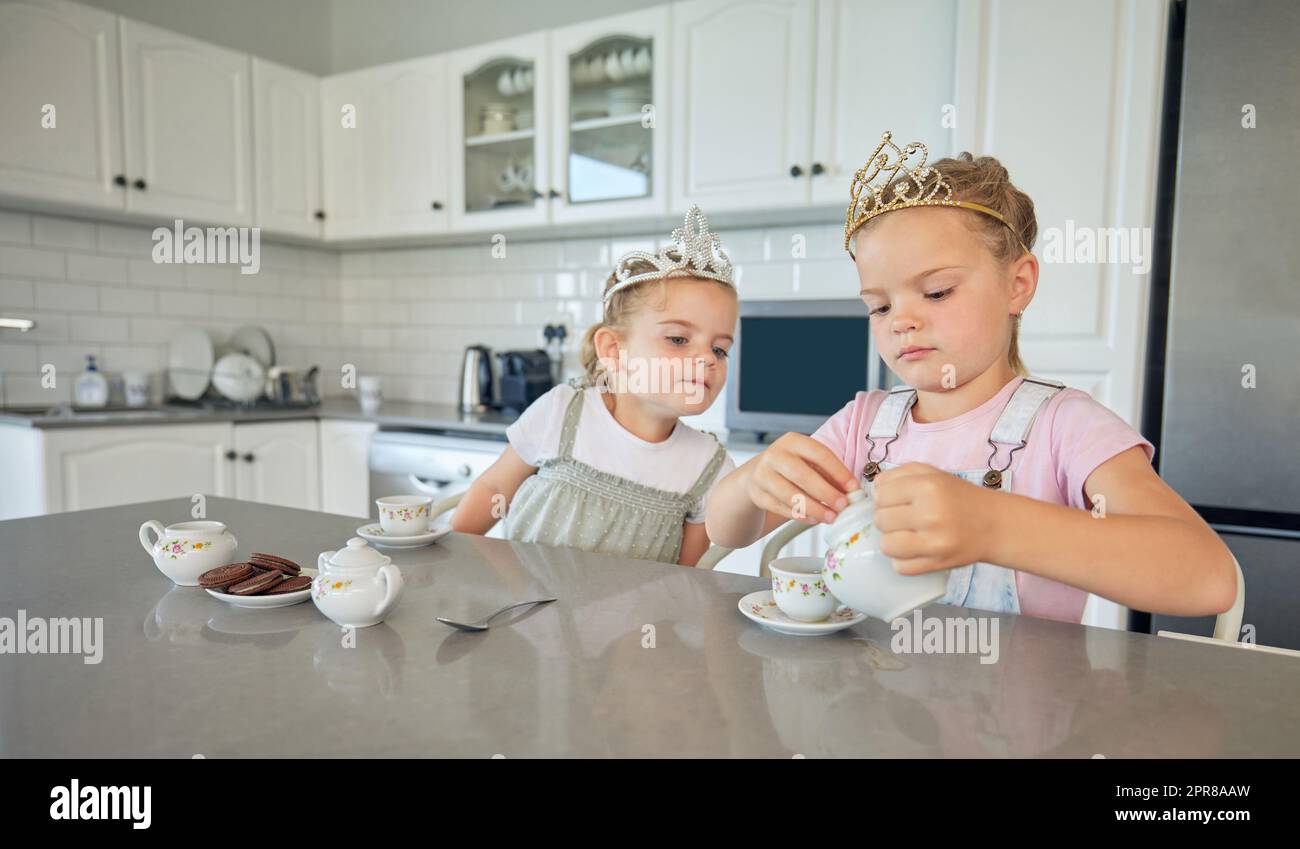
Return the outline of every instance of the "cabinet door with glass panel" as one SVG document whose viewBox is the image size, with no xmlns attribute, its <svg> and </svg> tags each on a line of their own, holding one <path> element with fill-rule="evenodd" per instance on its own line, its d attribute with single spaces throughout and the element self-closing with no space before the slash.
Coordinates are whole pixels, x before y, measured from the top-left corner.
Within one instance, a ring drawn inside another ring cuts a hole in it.
<svg viewBox="0 0 1300 849">
<path fill-rule="evenodd" d="M 565 222 L 667 214 L 667 134 L 669 5 L 551 31 L 551 52 L 554 84 L 553 183 L 550 189 L 552 221 Z"/>
<path fill-rule="evenodd" d="M 450 54 L 448 67 L 452 92 L 451 118 L 453 147 L 451 186 L 452 229 L 464 231 L 489 230 L 505 227 L 543 224 L 548 221 L 550 180 L 549 167 L 550 123 L 548 119 L 550 72 L 546 31 L 483 45 Z"/>
</svg>

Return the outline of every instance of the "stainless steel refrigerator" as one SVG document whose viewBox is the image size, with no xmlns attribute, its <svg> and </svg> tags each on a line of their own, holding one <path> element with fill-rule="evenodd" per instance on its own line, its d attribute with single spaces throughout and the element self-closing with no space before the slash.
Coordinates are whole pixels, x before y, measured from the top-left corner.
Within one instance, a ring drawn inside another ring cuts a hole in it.
<svg viewBox="0 0 1300 849">
<path fill-rule="evenodd" d="M 1190 0 L 1172 7 L 1157 240 L 1164 258 L 1154 270 L 1143 432 L 1156 437 L 1158 473 L 1218 531 L 1242 565 L 1246 586 L 1243 624 L 1260 644 L 1300 649 L 1300 50 L 1300 4 L 1292 0 Z M 1184 619 L 1135 613 L 1131 625 L 1138 630 L 1168 629 L 1209 635 L 1214 618 Z"/>
</svg>

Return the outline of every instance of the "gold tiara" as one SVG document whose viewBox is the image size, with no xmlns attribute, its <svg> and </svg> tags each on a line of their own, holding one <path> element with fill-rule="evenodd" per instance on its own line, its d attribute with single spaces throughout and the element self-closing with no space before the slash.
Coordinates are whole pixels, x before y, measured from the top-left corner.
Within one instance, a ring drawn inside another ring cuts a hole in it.
<svg viewBox="0 0 1300 849">
<path fill-rule="evenodd" d="M 700 277 L 712 279 L 734 286 L 734 271 L 731 261 L 721 246 L 719 238 L 710 231 L 707 219 L 697 206 L 692 206 L 686 215 L 683 227 L 673 230 L 671 234 L 672 244 L 664 247 L 657 254 L 639 250 L 631 251 L 621 257 L 616 265 L 615 282 L 603 295 L 603 301 L 606 306 L 615 293 L 643 281 L 676 277 Z M 631 268 L 638 260 L 648 263 L 653 270 L 634 275 Z"/>
<path fill-rule="evenodd" d="M 855 173 L 850 190 L 850 202 L 846 214 L 844 247 L 853 257 L 852 237 L 866 222 L 879 215 L 894 210 L 922 206 L 946 206 L 970 209 L 996 218 L 1015 232 L 1015 228 L 997 211 L 978 203 L 952 199 L 952 188 L 935 168 L 927 166 L 928 149 L 922 142 L 913 142 L 901 149 L 892 142 L 892 132 L 886 131 L 865 165 Z M 908 166 L 908 159 L 919 151 L 922 156 L 914 166 Z M 890 163 L 886 147 L 890 148 L 898 157 Z M 892 185 L 893 198 L 886 201 L 885 192 Z M 872 184 L 883 171 L 887 174 L 882 182 Z M 926 191 L 925 184 L 932 176 L 935 183 Z"/>
</svg>

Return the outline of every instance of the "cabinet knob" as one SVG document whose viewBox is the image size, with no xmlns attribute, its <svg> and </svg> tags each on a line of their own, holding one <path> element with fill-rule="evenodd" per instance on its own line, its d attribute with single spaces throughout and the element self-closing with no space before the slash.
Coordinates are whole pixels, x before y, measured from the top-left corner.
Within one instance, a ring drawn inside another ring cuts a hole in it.
<svg viewBox="0 0 1300 849">
<path fill-rule="evenodd" d="M 113 182 L 116 186 L 123 187 L 127 186 L 128 181 L 124 174 L 119 174 L 114 177 Z"/>
<path fill-rule="evenodd" d="M 138 190 L 145 190 L 147 186 L 146 182 L 143 178 L 138 178 L 133 183 L 134 187 Z"/>
<path fill-rule="evenodd" d="M 321 210 L 317 210 L 314 215 L 315 219 L 321 221 L 325 220 L 326 216 L 325 211 Z"/>
<path fill-rule="evenodd" d="M 549 199 L 557 199 L 562 196 L 560 192 L 556 190 L 552 189 L 549 192 Z"/>
<path fill-rule="evenodd" d="M 531 192 L 532 197 L 534 200 L 544 198 L 543 194 L 535 189 L 534 188 Z"/>
<path fill-rule="evenodd" d="M 252 463 L 256 457 L 251 453 L 245 453 L 242 458 L 246 463 Z"/>
<path fill-rule="evenodd" d="M 819 162 L 815 162 L 812 166 L 811 171 L 812 175 L 816 176 L 824 173 L 825 169 L 823 165 Z"/>
<path fill-rule="evenodd" d="M 463 478 L 467 478 L 472 475 L 472 471 L 471 467 L 467 464 L 462 464 L 458 470 L 459 475 Z"/>
<path fill-rule="evenodd" d="M 230 461 L 234 461 L 238 458 L 238 454 L 235 450 L 231 449 L 226 451 L 224 456 L 226 460 Z"/>
<path fill-rule="evenodd" d="M 436 211 L 443 209 L 443 203 L 439 201 L 432 201 L 432 209 Z"/>
<path fill-rule="evenodd" d="M 797 178 L 802 176 L 803 172 L 802 168 L 798 165 L 793 165 L 790 169 L 790 177 Z"/>
</svg>

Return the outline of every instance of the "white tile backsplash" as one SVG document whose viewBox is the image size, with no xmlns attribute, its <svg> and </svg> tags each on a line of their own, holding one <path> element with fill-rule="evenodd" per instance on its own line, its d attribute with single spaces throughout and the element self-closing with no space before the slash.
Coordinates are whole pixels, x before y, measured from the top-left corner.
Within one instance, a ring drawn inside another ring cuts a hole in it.
<svg viewBox="0 0 1300 849">
<path fill-rule="evenodd" d="M 600 315 L 599 298 L 613 261 L 630 249 L 654 250 L 667 240 L 667 233 L 529 242 L 505 241 L 505 257 L 494 257 L 489 236 L 480 244 L 428 248 L 339 251 L 262 241 L 259 274 L 243 275 L 234 267 L 153 263 L 151 227 L 93 222 L 0 209 L 0 314 L 34 318 L 38 328 L 26 334 L 0 331 L 3 404 L 35 404 L 70 400 L 72 379 L 59 379 L 54 390 L 40 388 L 38 369 L 46 362 L 77 375 L 92 352 L 108 374 L 138 369 L 155 374 L 155 397 L 161 397 L 168 339 L 185 323 L 205 327 L 221 342 L 240 325 L 257 324 L 269 330 L 284 364 L 321 366 L 321 387 L 326 396 L 339 396 L 344 365 L 382 376 L 387 398 L 452 404 L 456 400 L 463 347 L 481 343 L 495 350 L 543 347 L 542 327 L 549 322 L 566 324 L 565 375 L 577 374 L 581 335 Z M 857 297 L 857 275 L 842 248 L 842 226 L 831 224 L 724 231 L 720 237 L 737 267 L 742 298 Z M 725 393 L 709 412 L 691 422 L 720 428 Z"/>
</svg>

